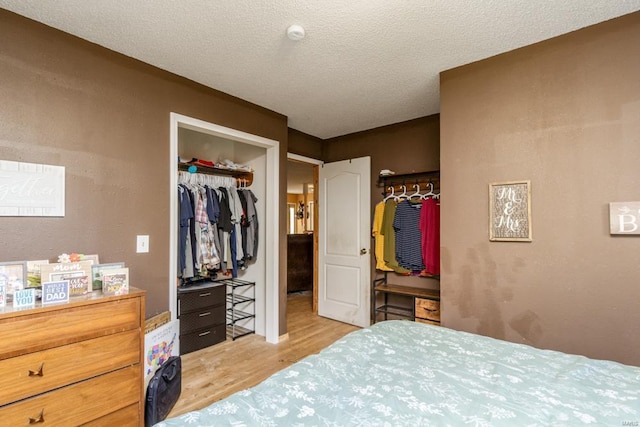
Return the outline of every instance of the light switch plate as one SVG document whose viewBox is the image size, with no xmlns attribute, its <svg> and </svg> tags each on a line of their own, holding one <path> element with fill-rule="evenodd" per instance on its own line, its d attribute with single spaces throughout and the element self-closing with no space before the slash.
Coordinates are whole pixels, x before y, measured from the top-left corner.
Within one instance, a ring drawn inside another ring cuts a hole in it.
<svg viewBox="0 0 640 427">
<path fill-rule="evenodd" d="M 138 235 L 137 238 L 137 253 L 148 253 L 149 251 L 149 236 L 147 235 Z"/>
</svg>

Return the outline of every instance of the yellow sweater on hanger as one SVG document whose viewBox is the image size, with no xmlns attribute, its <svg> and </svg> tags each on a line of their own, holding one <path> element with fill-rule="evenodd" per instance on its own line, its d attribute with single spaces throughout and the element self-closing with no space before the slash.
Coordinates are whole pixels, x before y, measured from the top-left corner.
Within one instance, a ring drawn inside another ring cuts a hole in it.
<svg viewBox="0 0 640 427">
<path fill-rule="evenodd" d="M 384 259 L 384 235 L 381 233 L 385 204 L 384 200 L 375 205 L 372 234 L 375 240 L 375 248 L 374 252 L 376 260 L 376 269 L 383 271 L 394 271 L 386 265 Z"/>
</svg>

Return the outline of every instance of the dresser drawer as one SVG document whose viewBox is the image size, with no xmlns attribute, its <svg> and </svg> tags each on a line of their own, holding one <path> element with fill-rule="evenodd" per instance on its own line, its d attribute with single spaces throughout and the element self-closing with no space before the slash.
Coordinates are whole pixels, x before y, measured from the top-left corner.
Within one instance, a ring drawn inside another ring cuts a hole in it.
<svg viewBox="0 0 640 427">
<path fill-rule="evenodd" d="M 138 329 L 107 336 L 7 359 L 0 361 L 0 405 L 3 405 L 108 372 L 138 363 L 140 359 L 140 333 Z"/>
<path fill-rule="evenodd" d="M 199 287 L 188 291 L 180 291 L 179 296 L 179 313 L 180 317 L 184 313 L 216 305 L 226 305 L 226 286 L 223 284 L 215 284 L 217 285 Z"/>
<path fill-rule="evenodd" d="M 139 408 L 138 404 L 134 404 L 127 407 L 90 422 L 83 425 L 86 427 L 111 427 L 115 426 L 122 427 L 138 427 L 144 425 L 144 420 L 139 420 Z"/>
<path fill-rule="evenodd" d="M 221 325 L 191 333 L 180 336 L 180 354 L 185 354 L 191 352 L 216 344 L 225 340 L 226 338 L 226 324 L 221 324 Z"/>
<path fill-rule="evenodd" d="M 0 321 L 0 360 L 23 354 L 55 347 L 128 330 L 136 330 L 140 329 L 141 308 L 139 298 L 127 298 L 121 300 L 70 307 L 62 305 L 54 309 L 37 310 L 24 315 L 17 315 Z"/>
<path fill-rule="evenodd" d="M 226 305 L 216 305 L 218 306 L 208 307 L 199 311 L 191 312 L 180 315 L 180 333 L 181 335 L 189 333 L 199 329 L 206 328 L 225 323 L 226 319 L 225 313 L 226 309 Z"/>
<path fill-rule="evenodd" d="M 37 424 L 53 426 L 74 426 L 84 424 L 100 418 L 139 402 L 141 394 L 142 380 L 140 366 L 137 365 L 94 378 L 29 399 L 5 406 L 0 408 L 0 419 L 3 425 L 14 426 Z"/>
<path fill-rule="evenodd" d="M 415 298 L 415 317 L 418 318 L 439 322 L 440 320 L 440 302 L 434 300 L 419 298 Z"/>
</svg>

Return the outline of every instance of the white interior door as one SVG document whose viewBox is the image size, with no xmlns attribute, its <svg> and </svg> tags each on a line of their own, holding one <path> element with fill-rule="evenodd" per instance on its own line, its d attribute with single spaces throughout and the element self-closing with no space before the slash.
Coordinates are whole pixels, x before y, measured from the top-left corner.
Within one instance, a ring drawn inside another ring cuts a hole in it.
<svg viewBox="0 0 640 427">
<path fill-rule="evenodd" d="M 319 169 L 319 191 L 318 195 L 319 213 L 319 228 L 318 315 L 363 327 L 370 324 L 370 190 L 370 156 L 326 164 Z"/>
</svg>

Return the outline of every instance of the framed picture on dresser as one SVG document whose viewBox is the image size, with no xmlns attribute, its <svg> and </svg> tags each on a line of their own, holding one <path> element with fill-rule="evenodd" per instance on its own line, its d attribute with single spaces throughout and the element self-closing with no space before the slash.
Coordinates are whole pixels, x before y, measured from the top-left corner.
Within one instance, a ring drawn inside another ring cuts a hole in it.
<svg viewBox="0 0 640 427">
<path fill-rule="evenodd" d="M 71 297 L 84 295 L 92 291 L 92 286 L 90 278 L 91 274 L 92 261 L 79 261 L 75 262 L 44 264 L 40 266 L 41 270 L 41 282 L 55 282 L 68 280 L 70 284 L 70 288 L 69 292 Z"/>
<path fill-rule="evenodd" d="M 114 269 L 125 268 L 125 262 L 116 262 L 118 263 L 95 264 L 91 266 L 92 288 L 94 290 L 102 290 L 102 284 L 103 282 L 102 278 L 102 274 L 106 271 Z"/>
<path fill-rule="evenodd" d="M 15 292 L 24 289 L 25 285 L 27 282 L 27 268 L 26 261 L 14 261 L 12 262 L 0 262 L 0 287 L 4 288 L 5 297 L 7 301 L 11 301 Z"/>
</svg>

